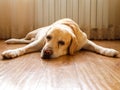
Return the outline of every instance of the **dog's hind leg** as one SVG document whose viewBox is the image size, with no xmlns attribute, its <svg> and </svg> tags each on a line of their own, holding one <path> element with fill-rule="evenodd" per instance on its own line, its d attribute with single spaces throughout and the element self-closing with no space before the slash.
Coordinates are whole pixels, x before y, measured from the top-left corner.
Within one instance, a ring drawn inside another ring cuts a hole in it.
<svg viewBox="0 0 120 90">
<path fill-rule="evenodd" d="M 18 39 L 14 39 L 16 38 L 9 39 L 5 41 L 7 44 L 27 44 L 33 42 L 35 38 L 37 33 L 38 33 L 38 30 L 34 30 L 36 31 L 29 32 L 25 37 L 26 38 Z"/>
<path fill-rule="evenodd" d="M 5 41 L 5 43 L 10 44 L 26 44 L 30 43 L 34 41 L 34 38 L 30 39 L 31 40 L 24 39 L 26 38 L 21 39 L 17 39 L 11 38 L 13 39 L 9 39 Z"/>
<path fill-rule="evenodd" d="M 89 40 L 88 41 L 84 47 L 82 48 L 84 49 L 92 51 L 106 56 L 116 57 L 120 57 L 120 55 L 119 51 L 115 50 L 116 49 L 107 48 L 100 46 Z"/>
<path fill-rule="evenodd" d="M 42 31 L 42 34 L 44 32 L 46 33 L 49 29 L 50 28 L 49 26 L 43 27 L 42 28 L 39 28 L 35 30 L 28 33 L 27 35 L 25 36 L 25 38 L 22 38 L 22 39 L 15 39 L 16 38 L 8 39 L 8 40 L 4 41 L 9 44 L 27 44 L 32 42 L 38 39 L 38 36 L 40 36 L 41 37 L 41 35 L 38 34 Z M 42 36 L 43 36 L 43 35 Z"/>
</svg>

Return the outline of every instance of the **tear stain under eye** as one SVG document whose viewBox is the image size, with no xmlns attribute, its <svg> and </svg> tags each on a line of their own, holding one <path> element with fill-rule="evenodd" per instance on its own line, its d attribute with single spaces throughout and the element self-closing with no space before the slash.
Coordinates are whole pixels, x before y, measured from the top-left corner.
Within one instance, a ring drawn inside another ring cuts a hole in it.
<svg viewBox="0 0 120 90">
<path fill-rule="evenodd" d="M 72 39 L 71 39 L 67 49 L 67 54 L 70 55 L 70 47 L 72 43 Z"/>
<path fill-rule="evenodd" d="M 59 47 L 59 42 L 58 44 L 58 49 Z"/>
</svg>

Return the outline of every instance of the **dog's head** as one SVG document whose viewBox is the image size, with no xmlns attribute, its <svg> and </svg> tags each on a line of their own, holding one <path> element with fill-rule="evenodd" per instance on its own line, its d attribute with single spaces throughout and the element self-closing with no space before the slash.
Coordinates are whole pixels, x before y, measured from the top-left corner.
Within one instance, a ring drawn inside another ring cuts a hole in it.
<svg viewBox="0 0 120 90">
<path fill-rule="evenodd" d="M 52 27 L 47 33 L 47 34 L 45 38 L 46 43 L 45 44 L 41 52 L 41 57 L 45 59 L 51 58 L 55 58 L 63 55 L 69 54 L 73 54 L 74 51 L 76 47 L 77 41 L 76 42 L 76 37 L 73 33 L 68 30 L 72 29 L 64 25 L 61 25 L 57 26 L 59 25 Z"/>
<path fill-rule="evenodd" d="M 75 51 L 79 50 L 83 46 L 86 41 L 86 35 L 84 34 L 83 33 L 79 28 L 77 24 L 71 20 L 67 19 L 62 19 L 64 20 L 60 20 L 54 23 L 48 31 L 46 35 L 45 40 L 46 41 L 44 46 L 41 52 L 41 57 L 45 59 L 50 58 L 54 58 L 64 55 L 68 54 L 72 55 Z"/>
</svg>

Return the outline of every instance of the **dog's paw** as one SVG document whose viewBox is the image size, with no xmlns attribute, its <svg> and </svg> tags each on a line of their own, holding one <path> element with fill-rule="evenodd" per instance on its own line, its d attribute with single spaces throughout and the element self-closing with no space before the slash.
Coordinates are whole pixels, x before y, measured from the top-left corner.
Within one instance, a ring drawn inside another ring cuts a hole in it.
<svg viewBox="0 0 120 90">
<path fill-rule="evenodd" d="M 106 49 L 101 53 L 107 56 L 116 57 L 120 57 L 119 54 L 120 54 L 117 50 L 111 49 Z"/>
<path fill-rule="evenodd" d="M 9 59 L 14 58 L 18 56 L 19 56 L 19 52 L 16 50 L 6 50 L 8 51 L 4 51 L 2 54 L 2 57 L 6 59 Z"/>
<path fill-rule="evenodd" d="M 15 40 L 16 39 L 9 39 L 4 42 L 8 44 L 13 44 Z"/>
</svg>

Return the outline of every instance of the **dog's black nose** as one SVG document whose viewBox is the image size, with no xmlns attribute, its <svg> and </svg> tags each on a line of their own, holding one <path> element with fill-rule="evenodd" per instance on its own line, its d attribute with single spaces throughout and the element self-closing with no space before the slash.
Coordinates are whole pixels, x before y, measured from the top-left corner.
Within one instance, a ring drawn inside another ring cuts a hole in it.
<svg viewBox="0 0 120 90">
<path fill-rule="evenodd" d="M 54 53 L 53 52 L 52 50 L 44 50 L 43 57 L 41 58 L 46 59 L 48 59 L 52 57 L 50 56 Z"/>
<path fill-rule="evenodd" d="M 53 51 L 51 50 L 45 50 L 44 53 L 46 55 L 52 55 L 53 53 Z"/>
</svg>

